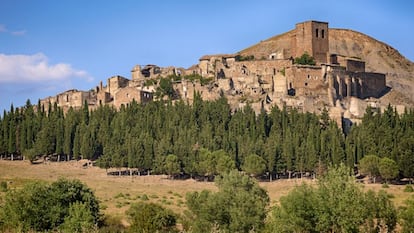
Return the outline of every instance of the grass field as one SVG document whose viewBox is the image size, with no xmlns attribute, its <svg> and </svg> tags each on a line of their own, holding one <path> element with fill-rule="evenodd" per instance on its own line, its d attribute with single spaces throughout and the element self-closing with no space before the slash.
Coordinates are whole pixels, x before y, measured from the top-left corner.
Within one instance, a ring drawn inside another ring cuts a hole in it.
<svg viewBox="0 0 414 233">
<path fill-rule="evenodd" d="M 157 175 L 134 177 L 123 176 L 119 177 L 115 176 L 107 176 L 105 169 L 94 167 L 83 168 L 83 161 L 76 161 L 42 164 L 31 164 L 27 161 L 10 161 L 0 160 L 0 181 L 7 181 L 10 188 L 17 188 L 30 181 L 42 181 L 51 182 L 56 180 L 61 177 L 69 179 L 78 179 L 85 183 L 93 190 L 100 201 L 103 213 L 119 218 L 126 224 L 125 210 L 127 210 L 132 203 L 144 200 L 159 203 L 177 213 L 182 213 L 185 209 L 185 196 L 187 192 L 206 190 L 217 190 L 213 182 L 199 182 L 191 179 L 185 180 L 168 180 L 167 176 Z M 289 180 L 279 180 L 271 182 L 261 182 L 260 185 L 267 190 L 271 200 L 271 205 L 277 203 L 280 197 L 285 195 L 294 187 L 304 182 L 312 184 L 317 182 L 305 179 L 293 179 Z M 398 207 L 412 194 L 404 192 L 404 186 L 391 185 L 385 190 L 393 196 L 393 200 Z M 366 190 L 371 189 L 377 191 L 383 189 L 381 184 L 363 185 Z M 0 193 L 1 197 L 5 193 Z"/>
</svg>

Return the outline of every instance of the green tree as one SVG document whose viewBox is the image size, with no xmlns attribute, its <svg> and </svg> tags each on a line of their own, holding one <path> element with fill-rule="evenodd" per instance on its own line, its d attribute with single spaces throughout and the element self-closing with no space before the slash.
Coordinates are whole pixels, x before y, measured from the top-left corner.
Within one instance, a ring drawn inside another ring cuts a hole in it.
<svg viewBox="0 0 414 233">
<path fill-rule="evenodd" d="M 64 222 L 63 223 L 60 227 L 63 231 L 64 232 L 69 232 L 78 233 L 89 232 L 93 231 L 96 227 L 93 214 L 92 213 L 89 207 L 84 203 L 78 202 L 74 202 L 76 203 L 71 204 L 68 211 L 68 215 L 64 218 Z"/>
<path fill-rule="evenodd" d="M 312 66 L 316 65 L 316 63 L 313 57 L 311 56 L 306 52 L 300 57 L 295 58 L 294 62 L 295 64 L 306 65 L 312 65 Z"/>
<path fill-rule="evenodd" d="M 266 169 L 266 161 L 261 157 L 255 154 L 249 154 L 245 159 L 242 167 L 245 172 L 254 176 L 260 175 L 264 173 Z"/>
<path fill-rule="evenodd" d="M 175 175 L 180 174 L 181 170 L 180 162 L 179 161 L 176 155 L 172 154 L 171 154 L 166 157 L 165 162 L 164 168 L 168 175 L 173 179 Z"/>
<path fill-rule="evenodd" d="M 314 188 L 305 184 L 303 184 L 293 189 L 287 196 L 285 196 L 280 198 L 280 206 L 276 205 L 272 210 L 269 216 L 268 223 L 266 226 L 266 232 L 310 232 L 308 233 L 318 232 L 317 227 L 318 218 L 317 213 L 318 197 Z"/>
<path fill-rule="evenodd" d="M 329 169 L 326 175 L 319 180 L 318 195 L 320 199 L 319 204 L 320 206 L 317 213 L 319 219 L 317 227 L 318 230 L 324 232 L 355 232 L 364 221 L 365 206 L 364 205 L 363 198 L 355 198 L 363 195 L 361 188 L 355 184 L 354 178 L 350 176 L 350 169 L 342 165 L 337 168 Z"/>
<path fill-rule="evenodd" d="M 379 162 L 379 171 L 380 175 L 386 180 L 386 183 L 388 180 L 396 178 L 398 175 L 399 171 L 397 163 L 393 160 L 385 157 L 386 158 L 382 158 Z"/>
<path fill-rule="evenodd" d="M 188 193 L 186 198 L 189 211 L 187 214 L 188 222 L 190 222 L 193 232 L 209 232 L 213 229 L 218 228 L 226 232 L 241 232 L 260 231 L 263 227 L 266 214 L 266 208 L 269 203 L 269 198 L 265 190 L 260 187 L 253 179 L 248 176 L 240 174 L 238 171 L 231 171 L 230 173 L 216 179 L 216 185 L 218 186 L 219 192 L 213 193 L 207 191 Z"/>
<path fill-rule="evenodd" d="M 161 78 L 159 84 L 159 85 L 156 90 L 156 95 L 160 98 L 166 95 L 171 98 L 173 97 L 175 92 L 173 88 L 172 81 L 171 79 L 167 78 Z"/>
<path fill-rule="evenodd" d="M 365 199 L 366 217 L 365 222 L 361 228 L 361 231 L 366 232 L 392 232 L 393 229 L 395 229 L 397 222 L 397 211 L 393 203 L 390 199 L 388 194 L 383 190 L 376 193 L 370 189 L 365 195 Z"/>
<path fill-rule="evenodd" d="M 405 233 L 410 233 L 414 232 L 414 197 L 411 197 L 405 201 L 405 205 L 400 209 L 400 223 L 402 227 L 402 232 Z"/>
<path fill-rule="evenodd" d="M 198 171 L 199 174 L 205 177 L 214 176 L 216 173 L 216 161 L 217 163 L 215 156 L 212 152 L 207 149 L 203 148 L 202 147 L 199 151 Z"/>
<path fill-rule="evenodd" d="M 5 227 L 7 228 L 25 232 L 30 230 L 39 231 L 55 230 L 59 228 L 65 220 L 65 218 L 71 219 L 72 217 L 69 212 L 71 205 L 78 203 L 84 204 L 87 209 L 92 217 L 92 221 L 94 225 L 99 223 L 101 216 L 99 212 L 99 206 L 98 201 L 91 190 L 86 186 L 77 180 L 69 180 L 61 179 L 49 185 L 37 182 L 29 184 L 18 190 L 9 190 L 6 196 L 2 214 Z"/>
<path fill-rule="evenodd" d="M 172 211 L 168 210 L 157 204 L 153 203 L 148 203 L 140 202 L 132 204 L 126 213 L 129 217 L 131 222 L 130 232 L 142 233 L 157 232 L 161 233 L 174 232 L 178 232 L 176 228 L 176 217 Z"/>
<path fill-rule="evenodd" d="M 379 168 L 380 159 L 378 156 L 374 155 L 366 155 L 366 156 L 362 158 L 359 162 L 359 167 L 362 174 L 368 174 L 371 179 L 373 179 L 374 184 L 376 176 L 380 175 Z"/>
<path fill-rule="evenodd" d="M 27 149 L 22 152 L 22 154 L 25 158 L 26 159 L 30 161 L 32 164 L 36 159 L 36 155 L 37 157 L 36 149 L 34 148 L 30 148 L 32 149 Z"/>
<path fill-rule="evenodd" d="M 215 171 L 219 174 L 221 175 L 226 174 L 235 169 L 236 169 L 235 163 L 233 159 L 223 150 L 217 150 L 219 151 L 215 151 L 212 153 L 216 161 L 216 166 Z"/>
<path fill-rule="evenodd" d="M 350 171 L 347 167 L 342 165 L 336 168 L 330 168 L 327 173 L 318 181 L 318 186 L 314 188 L 305 184 L 295 188 L 285 197 L 280 198 L 280 205 L 275 207 L 271 212 L 269 219 L 267 229 L 268 232 L 361 232 L 382 232 L 385 230 L 391 232 L 395 229 L 397 216 L 395 208 L 388 196 L 384 191 L 376 194 L 372 191 L 364 193 L 361 187 L 356 184 L 354 178 L 349 175 Z"/>
</svg>

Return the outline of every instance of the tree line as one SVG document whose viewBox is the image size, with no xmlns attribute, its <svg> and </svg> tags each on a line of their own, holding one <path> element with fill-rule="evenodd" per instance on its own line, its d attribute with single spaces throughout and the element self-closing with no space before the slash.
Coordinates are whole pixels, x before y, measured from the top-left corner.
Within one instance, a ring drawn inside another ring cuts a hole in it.
<svg viewBox="0 0 414 233">
<path fill-rule="evenodd" d="M 316 174 L 323 172 L 327 166 L 343 163 L 352 168 L 366 155 L 374 155 L 391 159 L 397 163 L 399 176 L 414 177 L 414 110 L 408 110 L 400 115 L 390 106 L 382 113 L 368 107 L 360 124 L 352 126 L 350 131 L 347 135 L 329 118 L 326 110 L 320 115 L 299 112 L 295 109 L 279 108 L 275 107 L 269 112 L 262 111 L 258 114 L 248 105 L 242 109 L 232 110 L 224 97 L 214 101 L 205 101 L 196 93 L 192 105 L 180 100 L 173 103 L 169 101 L 156 101 L 145 104 L 139 104 L 134 101 L 118 110 L 106 105 L 89 112 L 86 102 L 81 110 L 69 109 L 66 114 L 55 104 L 49 104 L 47 112 L 41 104 L 32 105 L 29 100 L 23 108 L 11 107 L 9 111 L 5 111 L 0 121 L 0 157 L 22 156 L 32 161 L 40 156 L 49 155 L 67 159 L 75 159 L 82 158 L 96 160 L 98 165 L 104 168 L 121 167 L 133 168 L 140 172 L 164 173 L 169 175 L 186 174 L 193 176 L 213 177 L 233 168 L 255 175 L 268 174 L 270 178 L 275 178 L 277 174 L 309 173 Z"/>
</svg>

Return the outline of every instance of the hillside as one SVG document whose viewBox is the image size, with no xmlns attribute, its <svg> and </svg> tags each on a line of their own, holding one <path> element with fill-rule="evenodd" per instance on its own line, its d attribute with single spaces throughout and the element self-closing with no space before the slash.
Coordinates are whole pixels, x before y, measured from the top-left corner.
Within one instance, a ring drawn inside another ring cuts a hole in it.
<svg viewBox="0 0 414 233">
<path fill-rule="evenodd" d="M 381 98 L 381 102 L 385 104 L 390 103 L 396 105 L 401 104 L 408 106 L 414 106 L 414 75 L 414 63 L 406 58 L 392 47 L 369 36 L 362 33 L 346 29 L 329 29 L 329 49 L 331 54 L 338 54 L 350 57 L 356 57 L 360 58 L 366 62 L 366 71 L 373 72 L 385 73 L 387 78 L 387 84 L 392 90 Z M 249 55 L 253 54 L 256 58 L 266 56 L 277 51 L 283 51 L 284 55 L 290 56 L 291 37 L 294 32 L 294 30 L 272 37 L 239 52 L 242 55 Z"/>
<path fill-rule="evenodd" d="M 355 31 L 343 29 L 330 29 L 330 33 L 329 36 L 331 53 L 335 53 L 353 57 L 358 57 L 366 61 L 366 67 L 367 71 L 383 73 L 387 74 L 387 85 L 392 88 L 391 92 L 384 96 L 382 101 L 397 104 L 401 104 L 413 106 L 414 102 L 414 92 L 412 91 L 414 88 L 414 63 L 408 60 L 395 49 L 388 45 L 364 34 Z"/>
</svg>

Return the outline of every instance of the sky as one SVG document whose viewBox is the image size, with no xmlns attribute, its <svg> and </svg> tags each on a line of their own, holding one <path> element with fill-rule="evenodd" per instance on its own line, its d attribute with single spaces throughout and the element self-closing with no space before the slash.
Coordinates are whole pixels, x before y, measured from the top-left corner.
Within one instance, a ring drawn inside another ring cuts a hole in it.
<svg viewBox="0 0 414 233">
<path fill-rule="evenodd" d="M 207 54 L 234 53 L 268 38 L 293 29 L 296 23 L 313 20 L 329 22 L 329 28 L 346 28 L 364 33 L 390 45 L 410 60 L 414 61 L 413 35 L 414 31 L 414 1 L 394 0 L 358 0 L 340 1 L 318 0 L 307 1 L 289 0 L 285 1 L 269 0 L 218 0 L 194 1 L 180 0 L 173 1 L 109 0 L 0 0 L 0 116 L 4 109 L 9 110 L 12 103 L 16 107 L 24 105 L 29 98 L 33 105 L 40 99 L 57 94 L 70 89 L 87 90 L 94 88 L 101 80 L 105 85 L 108 78 L 117 74 L 131 79 L 130 70 L 136 65 L 156 64 L 163 67 L 172 66 L 187 68 L 197 63 L 200 57 Z"/>
</svg>

